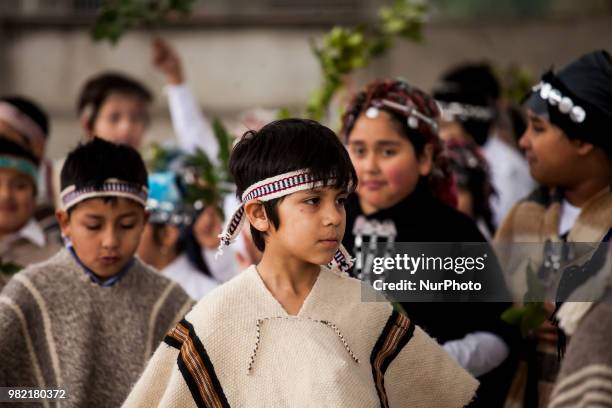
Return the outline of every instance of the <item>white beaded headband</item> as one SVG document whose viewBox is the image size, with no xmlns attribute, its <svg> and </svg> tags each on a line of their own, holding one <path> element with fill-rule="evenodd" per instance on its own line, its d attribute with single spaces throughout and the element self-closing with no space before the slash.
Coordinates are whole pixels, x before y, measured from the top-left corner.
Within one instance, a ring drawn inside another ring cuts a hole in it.
<svg viewBox="0 0 612 408">
<path fill-rule="evenodd" d="M 532 88 L 532 92 L 538 92 L 541 99 L 542 99 L 552 106 L 558 106 L 558 110 L 562 113 L 569 116 L 572 122 L 580 124 L 586 119 L 586 113 L 584 108 L 578 105 L 568 96 L 564 96 L 560 90 L 555 88 L 554 86 L 544 80 L 542 80 Z"/>
<path fill-rule="evenodd" d="M 239 234 L 245 221 L 244 211 L 244 205 L 251 200 L 267 201 L 285 196 L 296 192 L 320 187 L 324 185 L 323 181 L 315 181 L 313 177 L 308 170 L 298 170 L 265 179 L 254 184 L 247 188 L 242 195 L 242 204 L 234 213 L 225 227 L 222 233 L 218 236 L 220 239 L 219 249 L 217 255 L 222 254 L 224 247 L 230 245 L 236 238 Z M 352 261 L 350 256 L 344 247 L 341 245 L 334 256 L 332 263 L 339 267 L 342 271 L 348 271 L 352 266 Z"/>
<path fill-rule="evenodd" d="M 416 107 L 402 104 L 386 99 L 382 99 L 380 100 L 374 100 L 369 108 L 365 112 L 366 117 L 373 119 L 378 116 L 380 108 L 387 107 L 393 110 L 401 112 L 407 115 L 407 123 L 410 128 L 417 129 L 419 120 L 430 126 L 434 131 L 438 131 L 438 124 L 436 120 L 419 111 Z"/>
<path fill-rule="evenodd" d="M 117 179 L 108 179 L 100 186 L 90 186 L 79 189 L 74 185 L 66 187 L 60 194 L 60 199 L 62 207 L 64 211 L 83 201 L 91 198 L 112 197 L 121 197 L 130 199 L 146 206 L 148 193 L 147 187 Z"/>
</svg>

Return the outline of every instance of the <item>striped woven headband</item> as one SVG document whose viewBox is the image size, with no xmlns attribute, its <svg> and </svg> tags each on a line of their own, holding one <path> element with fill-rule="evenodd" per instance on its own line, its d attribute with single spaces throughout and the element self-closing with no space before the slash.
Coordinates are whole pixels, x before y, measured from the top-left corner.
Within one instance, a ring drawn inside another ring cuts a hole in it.
<svg viewBox="0 0 612 408">
<path fill-rule="evenodd" d="M 247 188 L 242 195 L 242 204 L 234 213 L 225 227 L 222 233 L 218 236 L 220 239 L 219 249 L 217 255 L 222 254 L 224 247 L 230 245 L 239 235 L 245 221 L 244 210 L 244 205 L 251 200 L 267 201 L 285 196 L 300 191 L 307 190 L 323 186 L 325 184 L 322 180 L 316 181 L 309 171 L 305 169 L 286 173 L 265 179 L 254 184 Z M 336 264 L 341 270 L 348 271 L 352 266 L 352 261 L 350 256 L 344 247 L 341 244 L 331 263 Z"/>
<path fill-rule="evenodd" d="M 100 186 L 89 186 L 78 189 L 73 185 L 66 188 L 60 193 L 60 200 L 64 211 L 83 201 L 91 198 L 112 197 L 121 197 L 130 199 L 146 206 L 148 191 L 147 187 L 117 179 L 108 179 Z"/>
</svg>

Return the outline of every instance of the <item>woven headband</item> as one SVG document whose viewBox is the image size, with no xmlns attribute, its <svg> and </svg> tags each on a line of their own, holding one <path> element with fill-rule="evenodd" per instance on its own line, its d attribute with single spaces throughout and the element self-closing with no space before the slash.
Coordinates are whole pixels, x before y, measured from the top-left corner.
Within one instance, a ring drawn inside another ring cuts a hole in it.
<svg viewBox="0 0 612 408">
<path fill-rule="evenodd" d="M 60 194 L 60 199 L 63 211 L 67 211 L 70 208 L 83 201 L 91 198 L 112 197 L 121 197 L 130 199 L 137 202 L 145 207 L 147 202 L 148 190 L 145 186 L 116 179 L 108 179 L 100 186 L 89 186 L 78 189 L 73 185 L 66 187 Z"/>
<path fill-rule="evenodd" d="M 219 236 L 220 240 L 219 249 L 217 255 L 222 254 L 224 247 L 230 245 L 236 238 L 239 234 L 245 221 L 244 210 L 244 205 L 251 200 L 267 201 L 285 196 L 300 191 L 307 190 L 323 186 L 324 182 L 320 180 L 317 182 L 308 170 L 298 170 L 265 179 L 254 184 L 247 188 L 242 195 L 242 203 L 232 216 L 222 232 Z M 350 256 L 344 247 L 341 244 L 332 261 L 337 267 L 346 272 L 352 267 L 352 261 Z"/>
</svg>

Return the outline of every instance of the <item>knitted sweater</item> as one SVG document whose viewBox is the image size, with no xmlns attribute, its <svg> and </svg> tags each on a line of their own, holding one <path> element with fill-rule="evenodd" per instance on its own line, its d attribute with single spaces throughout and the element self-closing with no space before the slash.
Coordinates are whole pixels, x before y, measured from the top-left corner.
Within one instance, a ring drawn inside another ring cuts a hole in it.
<svg viewBox="0 0 612 408">
<path fill-rule="evenodd" d="M 152 352 L 163 338 L 165 332 L 177 322 L 192 307 L 192 301 L 179 286 L 155 272 L 137 260 L 124 277 L 111 287 L 102 287 L 92 282 L 68 251 L 64 249 L 48 261 L 31 266 L 15 275 L 4 288 L 0 295 L 0 386 L 14 387 L 63 388 L 67 390 L 67 399 L 60 403 L 46 401 L 42 406 L 83 407 L 108 407 L 119 406 L 144 368 Z"/>
<path fill-rule="evenodd" d="M 215 289 L 200 301 L 188 315 L 165 337 L 123 407 L 408 407 L 462 407 L 472 399 L 478 382 L 465 371 L 433 340 L 407 318 L 395 312 L 388 302 L 363 302 L 362 293 L 371 300 L 374 294 L 357 280 L 322 267 L 316 282 L 297 316 L 289 315 L 266 288 L 255 267 L 251 266 L 231 281 Z"/>
</svg>

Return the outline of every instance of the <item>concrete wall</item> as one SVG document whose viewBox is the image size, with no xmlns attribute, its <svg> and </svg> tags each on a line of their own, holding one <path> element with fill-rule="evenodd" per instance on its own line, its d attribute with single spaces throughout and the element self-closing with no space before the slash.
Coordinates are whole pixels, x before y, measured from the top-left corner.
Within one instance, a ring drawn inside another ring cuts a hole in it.
<svg viewBox="0 0 612 408">
<path fill-rule="evenodd" d="M 175 46 L 183 58 L 188 80 L 206 112 L 231 119 L 240 111 L 255 107 L 302 107 L 319 79 L 318 67 L 309 50 L 308 39 L 325 32 L 317 29 L 170 29 L 157 32 Z M 52 141 L 49 147 L 49 155 L 54 158 L 63 155 L 80 138 L 73 107 L 79 88 L 90 75 L 109 69 L 125 71 L 147 83 L 156 93 L 154 121 L 150 131 L 150 140 L 162 140 L 172 135 L 162 91 L 163 79 L 150 64 L 150 43 L 153 33 L 141 31 L 130 34 L 116 47 L 92 43 L 85 29 L 75 28 L 54 29 L 30 27 L 26 30 L 13 26 L 10 30 L 0 30 L 0 51 L 1 66 L 0 93 L 19 93 L 31 96 L 40 102 L 52 115 Z M 390 54 L 356 76 L 357 86 L 375 77 L 401 76 L 428 90 L 443 70 L 461 61 L 487 59 L 501 66 L 519 62 L 535 75 L 553 63 L 558 65 L 594 48 L 612 49 L 612 16 L 587 19 L 539 21 L 477 21 L 461 23 L 430 23 L 425 30 L 425 41 L 422 45 L 400 41 Z"/>
</svg>

